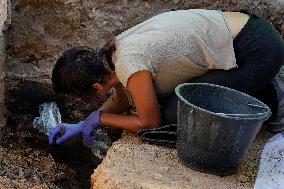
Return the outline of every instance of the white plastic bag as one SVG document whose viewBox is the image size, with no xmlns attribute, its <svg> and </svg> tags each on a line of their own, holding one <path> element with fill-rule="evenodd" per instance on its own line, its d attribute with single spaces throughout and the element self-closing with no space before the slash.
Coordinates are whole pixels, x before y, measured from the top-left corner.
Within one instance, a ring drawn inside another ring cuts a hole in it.
<svg viewBox="0 0 284 189">
<path fill-rule="evenodd" d="M 284 189 L 284 137 L 282 133 L 278 133 L 267 142 L 261 155 L 261 159 L 259 169 L 254 187 L 254 189 Z"/>
<path fill-rule="evenodd" d="M 39 106 L 39 111 L 40 117 L 36 117 L 33 122 L 34 129 L 35 128 L 39 130 L 39 132 L 40 132 L 48 136 L 49 134 L 50 129 L 62 123 L 61 119 L 61 115 L 58 108 L 56 103 L 54 102 L 50 102 L 48 103 L 44 103 Z"/>
</svg>

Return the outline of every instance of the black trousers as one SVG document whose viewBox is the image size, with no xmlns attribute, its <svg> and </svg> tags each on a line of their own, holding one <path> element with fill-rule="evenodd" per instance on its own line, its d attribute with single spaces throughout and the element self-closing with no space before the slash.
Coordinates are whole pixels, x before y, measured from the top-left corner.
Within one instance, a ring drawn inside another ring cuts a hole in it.
<svg viewBox="0 0 284 189">
<path fill-rule="evenodd" d="M 204 83 L 210 83 L 228 87 L 248 94 L 262 101 L 270 107 L 272 111 L 272 115 L 271 120 L 276 115 L 277 109 L 277 99 L 275 87 L 272 81 L 276 75 L 284 61 L 284 42 L 281 36 L 271 23 L 260 17 L 250 14 L 249 20 L 235 38 L 233 42 L 234 50 L 238 67 L 230 70 L 211 70 L 207 72 L 208 73 L 187 82 Z M 177 98 L 175 94 L 173 94 L 168 97 L 163 99 L 158 99 L 161 106 L 162 125 L 164 125 L 177 122 Z"/>
</svg>

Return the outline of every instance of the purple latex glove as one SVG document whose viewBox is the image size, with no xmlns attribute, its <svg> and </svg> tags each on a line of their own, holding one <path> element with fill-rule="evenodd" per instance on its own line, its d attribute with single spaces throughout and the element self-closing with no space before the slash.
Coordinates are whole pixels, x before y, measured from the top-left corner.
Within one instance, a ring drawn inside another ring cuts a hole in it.
<svg viewBox="0 0 284 189">
<path fill-rule="evenodd" d="M 93 141 L 95 138 L 94 134 L 93 136 L 93 131 L 101 124 L 100 121 L 100 115 L 102 111 L 94 111 L 88 116 L 84 122 L 83 133 L 83 138 L 86 145 L 91 146 Z"/>
<path fill-rule="evenodd" d="M 83 132 L 83 128 L 84 122 L 82 121 L 76 124 L 71 124 L 63 123 L 58 125 L 50 130 L 49 135 L 49 144 L 52 144 L 54 140 L 56 140 L 56 144 L 60 144 L 68 139 L 78 135 L 82 133 Z"/>
</svg>

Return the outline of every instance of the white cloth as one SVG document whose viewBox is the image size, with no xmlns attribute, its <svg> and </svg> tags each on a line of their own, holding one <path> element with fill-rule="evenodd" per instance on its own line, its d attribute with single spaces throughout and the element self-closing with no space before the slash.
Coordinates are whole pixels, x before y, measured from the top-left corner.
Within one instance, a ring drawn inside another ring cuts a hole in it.
<svg viewBox="0 0 284 189">
<path fill-rule="evenodd" d="M 284 189 L 284 137 L 282 133 L 278 133 L 267 142 L 262 153 L 261 158 L 259 169 L 254 187 L 254 189 Z"/>
<path fill-rule="evenodd" d="M 192 9 L 190 10 L 183 10 L 166 12 L 151 18 L 127 30 L 119 35 L 115 39 L 116 50 L 113 56 L 113 61 L 115 65 L 115 70 L 118 78 L 126 88 L 128 79 L 133 73 L 143 70 L 147 70 L 152 73 L 155 90 L 157 95 L 163 96 L 172 93 L 177 85 L 188 81 L 193 78 L 204 74 L 210 69 L 222 69 L 226 70 L 237 67 L 233 45 L 233 39 L 222 12 L 217 10 Z"/>
</svg>

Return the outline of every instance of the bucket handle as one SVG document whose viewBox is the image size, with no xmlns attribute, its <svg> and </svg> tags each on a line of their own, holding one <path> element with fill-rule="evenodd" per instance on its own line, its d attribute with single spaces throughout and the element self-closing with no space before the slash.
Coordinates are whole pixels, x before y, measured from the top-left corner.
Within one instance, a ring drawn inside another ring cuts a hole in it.
<svg viewBox="0 0 284 189">
<path fill-rule="evenodd" d="M 238 117 L 247 117 L 259 115 L 262 115 L 263 113 L 249 114 L 232 114 L 220 113 L 216 113 L 217 115 L 222 116 Z"/>
<path fill-rule="evenodd" d="M 247 114 L 231 114 L 221 113 L 217 113 L 217 115 L 224 116 L 239 117 L 249 117 L 258 115 L 262 115 L 263 113 Z M 267 108 L 260 105 L 249 103 L 248 102 L 248 106 L 259 108 L 261 108 L 267 110 Z"/>
<path fill-rule="evenodd" d="M 260 105 L 248 103 L 248 106 L 259 108 L 266 109 L 267 111 L 267 108 Z"/>
</svg>

